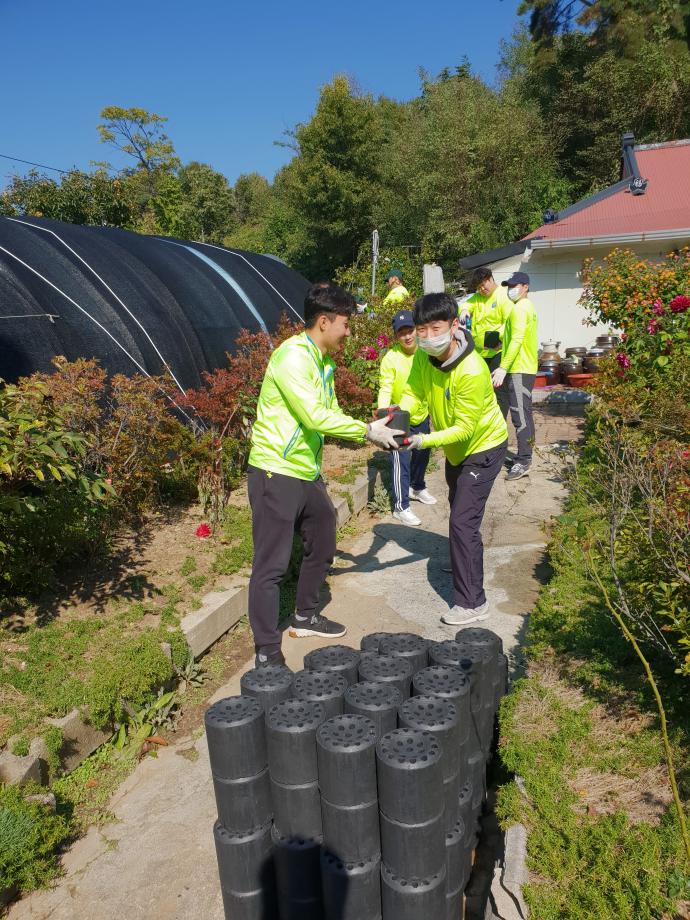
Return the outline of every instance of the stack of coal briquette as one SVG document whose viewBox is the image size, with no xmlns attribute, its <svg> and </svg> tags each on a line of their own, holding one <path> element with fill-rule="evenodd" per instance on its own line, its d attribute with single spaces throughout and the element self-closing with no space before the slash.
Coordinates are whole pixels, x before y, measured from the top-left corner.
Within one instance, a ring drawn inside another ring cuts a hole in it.
<svg viewBox="0 0 690 920">
<path fill-rule="evenodd" d="M 411 633 L 366 635 L 359 651 L 342 645 L 323 647 L 305 655 L 305 669 L 295 674 L 284 666 L 256 668 L 241 677 L 241 696 L 224 699 L 207 710 L 206 725 L 218 816 L 214 831 L 226 920 L 425 920 L 430 916 L 460 920 L 485 791 L 487 759 L 492 745 L 496 711 L 507 684 L 507 664 L 499 637 L 487 629 L 465 628 L 451 641 L 433 642 Z"/>
</svg>

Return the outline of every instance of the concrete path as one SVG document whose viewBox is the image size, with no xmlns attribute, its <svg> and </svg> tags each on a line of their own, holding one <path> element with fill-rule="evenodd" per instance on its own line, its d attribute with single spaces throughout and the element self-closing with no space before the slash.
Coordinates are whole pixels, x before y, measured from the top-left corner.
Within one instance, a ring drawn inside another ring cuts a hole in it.
<svg viewBox="0 0 690 920">
<path fill-rule="evenodd" d="M 120 788 L 109 805 L 117 820 L 101 829 L 93 828 L 64 856 L 65 875 L 53 889 L 32 894 L 10 908 L 9 920 L 152 920 L 224 920 L 217 879 L 212 833 L 215 811 L 205 738 L 197 741 L 198 760 L 191 760 L 177 747 L 162 750 L 157 759 L 146 759 Z M 356 646 L 366 632 L 384 630 L 413 630 L 435 638 L 454 637 L 455 629 L 441 625 L 439 618 L 450 598 L 450 577 L 440 569 L 448 557 L 446 492 L 442 468 L 429 476 L 429 488 L 439 499 L 437 506 L 414 506 L 424 524 L 419 528 L 406 528 L 390 517 L 375 524 L 372 530 L 350 541 L 339 553 L 325 614 L 348 624 L 347 643 Z M 500 633 L 510 654 L 520 645 L 527 615 L 537 596 L 544 565 L 545 523 L 559 511 L 563 491 L 547 448 L 535 461 L 531 476 L 510 484 L 501 475 L 493 490 L 484 523 L 486 590 L 494 612 L 485 625 Z M 537 443 L 544 446 L 578 438 L 580 419 L 538 414 Z M 286 639 L 285 652 L 290 666 L 298 670 L 304 653 L 322 642 Z M 240 692 L 238 675 L 217 693 L 217 699 Z"/>
</svg>

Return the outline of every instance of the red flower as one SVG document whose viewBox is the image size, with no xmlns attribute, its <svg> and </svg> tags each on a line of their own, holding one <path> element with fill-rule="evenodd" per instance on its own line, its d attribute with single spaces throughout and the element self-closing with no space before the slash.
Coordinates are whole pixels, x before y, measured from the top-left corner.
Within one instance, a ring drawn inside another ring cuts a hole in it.
<svg viewBox="0 0 690 920">
<path fill-rule="evenodd" d="M 683 295 L 678 295 L 671 300 L 669 304 L 670 310 L 675 313 L 683 313 L 690 309 L 690 297 Z"/>
<path fill-rule="evenodd" d="M 196 528 L 195 535 L 199 538 L 207 538 L 211 536 L 211 530 L 210 526 L 206 523 L 202 523 Z"/>
<path fill-rule="evenodd" d="M 384 334 L 380 334 L 377 339 L 377 346 L 379 349 L 388 347 L 389 341 L 388 337 Z"/>
<path fill-rule="evenodd" d="M 647 332 L 652 335 L 658 331 L 660 327 L 658 320 L 652 319 L 647 326 Z"/>
<path fill-rule="evenodd" d="M 369 361 L 377 360 L 378 356 L 378 350 L 372 346 L 370 346 L 365 349 L 364 354 L 365 359 Z"/>
<path fill-rule="evenodd" d="M 630 368 L 631 364 L 630 358 L 624 353 L 620 352 L 616 354 L 616 359 L 619 365 L 622 370 L 626 370 Z"/>
<path fill-rule="evenodd" d="M 662 303 L 660 299 L 657 299 L 654 303 L 652 310 L 653 313 L 658 316 L 663 315 L 665 311 Z"/>
</svg>

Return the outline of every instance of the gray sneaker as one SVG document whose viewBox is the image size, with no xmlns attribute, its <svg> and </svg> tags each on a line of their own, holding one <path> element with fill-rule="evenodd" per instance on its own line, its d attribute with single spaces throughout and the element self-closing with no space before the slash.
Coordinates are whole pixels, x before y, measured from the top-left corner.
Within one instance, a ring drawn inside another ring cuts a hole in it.
<svg viewBox="0 0 690 920">
<path fill-rule="evenodd" d="M 489 618 L 489 604 L 486 600 L 483 605 L 475 608 L 466 608 L 456 605 L 441 617 L 442 622 L 448 625 L 453 625 L 464 626 L 474 622 L 484 620 Z"/>
<path fill-rule="evenodd" d="M 529 474 L 530 469 L 530 465 L 521 464 L 516 462 L 512 466 L 508 472 L 506 478 L 509 481 L 513 481 L 523 477 L 524 476 Z"/>
</svg>

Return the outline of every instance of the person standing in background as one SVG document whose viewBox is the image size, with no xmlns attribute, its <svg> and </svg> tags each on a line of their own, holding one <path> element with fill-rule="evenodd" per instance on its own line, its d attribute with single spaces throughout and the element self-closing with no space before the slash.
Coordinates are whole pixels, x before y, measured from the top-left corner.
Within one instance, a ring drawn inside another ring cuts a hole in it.
<svg viewBox="0 0 690 920">
<path fill-rule="evenodd" d="M 386 277 L 386 282 L 390 290 L 384 299 L 382 306 L 387 307 L 399 304 L 401 305 L 410 298 L 409 291 L 403 286 L 402 273 L 399 268 L 394 268 L 389 271 Z"/>
<path fill-rule="evenodd" d="M 489 268 L 482 267 L 475 270 L 469 280 L 469 288 L 475 292 L 458 308 L 461 325 L 465 323 L 467 317 L 471 317 L 471 332 L 477 352 L 487 363 L 491 372 L 498 368 L 501 360 L 502 338 L 505 325 L 513 306 L 505 287 L 497 285 Z M 509 396 L 506 387 L 498 387 L 495 393 L 503 415 L 507 415 L 509 404 Z"/>
<path fill-rule="evenodd" d="M 413 313 L 409 310 L 402 310 L 393 317 L 392 328 L 397 341 L 387 352 L 381 360 L 377 406 L 380 410 L 398 405 L 409 377 L 417 347 L 417 341 Z M 416 526 L 422 523 L 410 508 L 410 498 L 425 504 L 436 504 L 436 498 L 426 489 L 425 476 L 430 456 L 430 449 L 419 449 L 408 452 L 391 451 L 391 456 L 394 503 L 393 516 L 404 524 Z M 426 400 L 419 399 L 410 409 L 410 434 L 429 434 L 430 426 Z"/>
<path fill-rule="evenodd" d="M 523 272 L 515 272 L 507 281 L 501 282 L 513 304 L 505 326 L 503 336 L 503 349 L 499 365 L 492 373 L 492 380 L 497 392 L 507 386 L 511 418 L 517 435 L 517 453 L 507 475 L 507 480 L 516 480 L 528 474 L 531 466 L 535 431 L 532 402 L 532 393 L 538 366 L 538 345 L 537 314 L 534 306 L 527 296 L 529 292 L 529 275 Z"/>
</svg>

